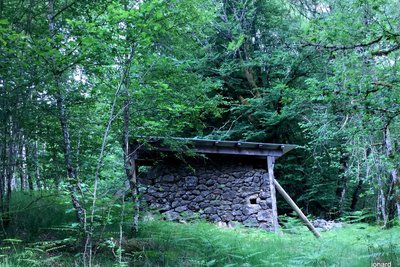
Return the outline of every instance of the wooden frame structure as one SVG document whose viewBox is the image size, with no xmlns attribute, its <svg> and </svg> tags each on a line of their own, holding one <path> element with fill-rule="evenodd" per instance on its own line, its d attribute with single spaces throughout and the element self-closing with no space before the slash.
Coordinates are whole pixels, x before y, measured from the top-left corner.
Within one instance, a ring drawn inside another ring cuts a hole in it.
<svg viewBox="0 0 400 267">
<path fill-rule="evenodd" d="M 164 144 L 166 139 L 160 138 L 153 138 L 145 140 L 147 145 L 140 145 L 137 141 L 130 144 L 130 153 L 133 167 L 136 168 L 137 165 L 136 160 L 139 164 L 145 162 L 152 158 L 158 153 L 175 153 L 179 150 L 193 153 L 208 154 L 233 155 L 238 156 L 248 156 L 255 157 L 259 160 L 265 160 L 265 165 L 268 172 L 268 183 L 272 201 L 273 230 L 277 232 L 279 227 L 278 220 L 278 216 L 276 198 L 276 188 L 279 192 L 293 209 L 297 212 L 299 216 L 305 224 L 313 233 L 316 237 L 320 237 L 318 232 L 300 209 L 275 179 L 274 174 L 274 167 L 276 159 L 282 156 L 288 152 L 296 148 L 296 145 L 284 144 L 234 141 L 200 139 L 178 138 L 173 138 L 171 142 L 178 144 L 177 148 Z"/>
</svg>

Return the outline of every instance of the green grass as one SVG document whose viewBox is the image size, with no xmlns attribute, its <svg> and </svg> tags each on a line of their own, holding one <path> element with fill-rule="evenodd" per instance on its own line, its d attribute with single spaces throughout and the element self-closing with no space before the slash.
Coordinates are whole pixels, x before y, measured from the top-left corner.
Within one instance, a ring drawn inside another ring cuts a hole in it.
<svg viewBox="0 0 400 267">
<path fill-rule="evenodd" d="M 370 266 L 375 262 L 391 262 L 393 266 L 400 266 L 400 248 L 399 244 L 400 232 L 398 227 L 388 230 L 382 230 L 378 227 L 362 224 L 350 225 L 344 228 L 322 233 L 322 238 L 318 240 L 305 228 L 295 234 L 284 234 L 279 235 L 254 229 L 224 229 L 202 222 L 187 224 L 181 224 L 158 221 L 152 221 L 142 225 L 141 237 L 152 240 L 157 246 L 157 250 L 152 250 L 137 252 L 148 266 Z"/>
<path fill-rule="evenodd" d="M 74 214 L 70 207 L 69 200 L 62 196 L 56 192 L 37 192 L 33 193 L 23 192 L 18 192 L 13 195 L 11 202 L 10 211 L 11 222 L 9 227 L 1 232 L 4 238 L 17 238 L 25 241 L 26 242 L 34 242 L 35 240 L 42 239 L 56 238 L 56 236 L 45 236 L 50 233 L 54 234 L 56 232 L 48 230 L 55 227 L 62 229 L 62 226 L 71 224 L 75 219 Z"/>
<path fill-rule="evenodd" d="M 235 229 L 226 229 L 201 221 L 185 224 L 168 222 L 156 219 L 141 223 L 139 237 L 133 240 L 124 237 L 123 263 L 129 266 L 233 266 L 241 267 L 252 266 L 370 266 L 375 262 L 391 262 L 392 266 L 400 266 L 400 228 L 396 227 L 388 230 L 383 230 L 378 227 L 360 223 L 348 225 L 343 228 L 322 233 L 322 238 L 318 240 L 304 227 L 296 227 L 296 223 L 291 225 L 291 229 L 283 229 L 283 233 L 276 234 L 254 229 L 239 228 Z M 81 254 L 76 245 L 78 241 L 76 232 L 67 227 L 74 222 L 74 215 L 68 211 L 68 202 L 63 197 L 43 195 L 38 197 L 26 194 L 16 195 L 12 205 L 15 211 L 12 216 L 12 222 L 2 239 L 0 249 L 0 266 L 82 266 Z M 117 253 L 118 246 L 111 248 L 112 240 L 118 240 L 118 225 L 113 223 L 97 242 L 103 247 L 96 253 L 95 266 L 121 266 L 112 252 Z M 114 217 L 119 213 L 114 209 Z M 130 207 L 126 209 L 127 213 L 131 211 Z M 129 213 L 124 216 L 130 218 Z M 120 218 L 114 218 L 115 222 Z"/>
</svg>

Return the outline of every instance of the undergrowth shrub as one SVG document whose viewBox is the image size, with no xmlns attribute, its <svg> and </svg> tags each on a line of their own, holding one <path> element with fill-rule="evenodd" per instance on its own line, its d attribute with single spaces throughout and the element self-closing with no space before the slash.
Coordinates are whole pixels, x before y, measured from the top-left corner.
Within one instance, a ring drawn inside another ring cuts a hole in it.
<svg viewBox="0 0 400 267">
<path fill-rule="evenodd" d="M 280 221 L 282 225 L 280 233 L 276 234 L 262 230 L 239 227 L 232 229 L 224 228 L 199 220 L 188 223 L 178 223 L 163 221 L 159 215 L 141 221 L 139 235 L 132 239 L 129 234 L 132 206 L 111 197 L 99 199 L 99 210 L 97 214 L 95 266 L 104 266 L 236 266 L 240 267 L 255 266 L 369 266 L 378 262 L 389 262 L 394 266 L 400 266 L 399 228 L 384 229 L 364 223 L 346 224 L 344 228 L 323 232 L 321 239 L 317 240 L 297 218 L 290 216 L 281 216 Z M 0 266 L 82 266 L 80 236 L 76 226 L 74 214 L 70 212 L 69 200 L 62 196 L 47 194 L 30 195 L 26 193 L 16 194 L 12 202 L 13 207 L 12 220 L 8 228 L 4 230 L 0 250 Z"/>
</svg>

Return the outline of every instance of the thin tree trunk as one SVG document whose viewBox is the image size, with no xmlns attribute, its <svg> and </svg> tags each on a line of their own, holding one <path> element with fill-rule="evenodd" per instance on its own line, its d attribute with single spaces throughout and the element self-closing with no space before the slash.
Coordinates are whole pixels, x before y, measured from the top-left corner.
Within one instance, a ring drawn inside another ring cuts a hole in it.
<svg viewBox="0 0 400 267">
<path fill-rule="evenodd" d="M 104 156 L 107 142 L 107 138 L 111 129 L 112 124 L 115 118 L 116 118 L 114 114 L 115 108 L 120 90 L 122 86 L 122 81 L 121 81 L 118 86 L 114 95 L 114 96 L 110 111 L 109 118 L 103 137 L 99 157 L 97 163 L 95 176 L 95 180 L 93 190 L 92 208 L 91 209 L 90 224 L 89 224 L 85 242 L 85 255 L 88 255 L 88 260 L 89 266 L 91 266 L 95 253 L 93 250 L 93 242 L 92 237 L 95 229 L 94 220 L 96 210 L 96 206 L 98 185 L 100 174 L 101 169 L 103 164 Z M 122 80 L 125 78 L 122 76 Z"/>
<path fill-rule="evenodd" d="M 1 173 L 0 188 L 0 201 L 1 199 L 0 208 L 1 216 L 3 217 L 4 213 L 5 189 L 6 181 L 7 173 L 6 175 L 7 156 L 7 136 L 8 122 L 7 117 L 8 115 L 6 105 L 7 100 L 6 95 L 7 81 L 3 80 L 2 100 L 2 109 L 7 112 L 3 112 L 3 120 L 2 124 L 3 130 L 2 134 L 3 139 L 2 148 L 2 155 L 1 159 L 2 167 Z M 2 225 L 2 229 L 4 229 L 3 219 L 2 217 L 1 219 Z"/>
<path fill-rule="evenodd" d="M 12 191 L 12 187 L 14 176 L 16 164 L 16 153 L 17 153 L 14 140 L 16 139 L 15 136 L 16 133 L 15 126 L 13 123 L 11 115 L 9 118 L 9 131 L 10 141 L 8 145 L 8 163 L 6 169 L 6 191 L 3 218 L 3 225 L 7 226 L 10 222 L 10 207 Z"/>
<path fill-rule="evenodd" d="M 132 195 L 132 199 L 134 204 L 133 217 L 132 231 L 134 235 L 138 232 L 139 210 L 139 201 L 138 196 L 137 181 L 136 164 L 134 156 L 135 152 L 131 152 L 129 148 L 129 117 L 130 119 L 129 99 L 126 99 L 124 103 L 124 120 L 123 118 L 124 124 L 123 132 L 124 150 L 124 162 L 125 170 L 129 183 Z"/>
<path fill-rule="evenodd" d="M 42 186 L 41 184 L 40 177 L 39 161 L 38 146 L 38 141 L 34 141 L 33 147 L 33 151 L 34 169 L 34 175 L 36 183 L 37 189 L 40 190 Z"/>
<path fill-rule="evenodd" d="M 27 161 L 27 147 L 25 143 L 23 145 L 22 153 L 23 151 L 22 158 L 22 164 L 24 176 L 25 176 L 27 181 L 29 190 L 32 191 L 34 190 L 34 186 L 33 182 L 32 177 L 33 176 L 29 175 L 29 171 Z"/>
<path fill-rule="evenodd" d="M 129 147 L 129 143 L 130 131 L 129 127 L 130 119 L 130 105 L 129 82 L 128 75 L 130 71 L 131 62 L 133 57 L 133 47 L 132 45 L 130 53 L 127 57 L 124 68 L 123 79 L 123 83 L 125 91 L 125 99 L 123 109 L 123 140 L 124 162 L 124 166 L 127 178 L 130 188 L 132 196 L 133 205 L 133 213 L 132 232 L 134 236 L 138 232 L 139 210 L 139 204 L 137 184 L 137 177 L 135 160 Z"/>
<path fill-rule="evenodd" d="M 4 191 L 4 187 L 5 173 L 4 169 L 5 167 L 5 163 L 4 150 L 5 145 L 4 144 L 0 144 L 0 167 L 1 165 L 0 174 L 0 214 L 2 213 L 3 209 Z"/>
<path fill-rule="evenodd" d="M 345 206 L 345 202 L 347 189 L 347 182 L 348 178 L 347 176 L 348 166 L 348 162 L 349 158 L 347 154 L 345 154 L 340 158 L 342 172 L 341 189 L 339 195 L 340 193 L 339 206 L 339 210 L 340 216 L 343 215 Z"/>
<path fill-rule="evenodd" d="M 396 210 L 398 219 L 400 222 L 400 193 L 398 188 L 399 187 L 395 186 L 400 184 L 400 177 L 398 176 L 398 172 L 396 167 L 394 167 L 389 170 L 389 172 L 391 176 L 390 189 L 388 193 L 389 209 L 389 220 L 393 219 L 394 217 L 394 210 Z M 393 156 L 394 152 L 389 127 L 389 125 L 386 125 L 384 135 L 384 139 L 386 147 L 386 153 L 389 160 L 395 156 Z M 394 190 L 391 189 L 394 187 Z M 393 207 L 391 206 L 395 206 L 395 208 Z"/>
<path fill-rule="evenodd" d="M 34 4 L 35 6 L 34 0 L 30 0 L 29 3 L 29 8 L 27 22 L 27 26 L 26 24 L 27 31 L 28 33 L 32 33 L 32 20 L 34 13 L 33 15 L 34 9 L 33 11 L 34 7 Z"/>
<path fill-rule="evenodd" d="M 360 178 L 355 189 L 352 195 L 352 199 L 350 207 L 350 211 L 355 211 L 359 199 L 359 195 L 362 188 L 363 182 Z"/>
<path fill-rule="evenodd" d="M 64 143 L 63 147 L 64 151 L 64 158 L 67 171 L 67 175 L 69 182 L 69 187 L 68 187 L 73 206 L 75 208 L 77 220 L 80 222 L 81 226 L 85 229 L 85 218 L 86 213 L 84 209 L 81 205 L 77 197 L 78 193 L 78 183 L 72 161 L 72 153 L 70 137 L 67 117 L 65 104 L 63 96 L 58 95 L 57 100 L 57 105 L 59 112 L 59 119 L 63 135 L 63 139 Z"/>
<path fill-rule="evenodd" d="M 26 153 L 27 153 L 24 135 L 21 135 L 21 141 L 19 149 L 19 161 L 18 168 L 19 166 L 20 183 L 20 187 L 21 191 L 24 191 L 27 183 L 28 181 L 28 186 L 30 190 L 33 190 L 33 185 L 30 176 L 28 175 L 27 166 L 27 160 Z"/>
<path fill-rule="evenodd" d="M 4 0 L 0 0 L 0 18 L 3 18 L 4 2 Z"/>
<path fill-rule="evenodd" d="M 388 222 L 388 218 L 386 212 L 386 201 L 384 192 L 383 187 L 383 183 L 381 178 L 379 174 L 378 177 L 378 191 L 377 208 L 377 212 L 382 216 L 383 222 L 383 226 L 386 227 Z"/>
<path fill-rule="evenodd" d="M 123 70 L 122 83 L 124 87 L 125 91 L 125 97 L 123 111 L 123 134 L 122 138 L 123 140 L 124 162 L 124 166 L 127 178 L 130 188 L 132 196 L 133 205 L 133 214 L 132 231 L 133 235 L 136 235 L 139 229 L 138 220 L 139 222 L 139 203 L 137 183 L 137 177 L 135 160 L 129 148 L 129 140 L 130 132 L 129 128 L 130 118 L 130 106 L 129 81 L 129 74 L 131 70 L 131 65 L 134 53 L 134 45 L 132 41 L 128 36 L 127 38 L 127 42 L 132 43 L 129 54 L 126 55 L 126 60 L 124 63 Z M 129 0 L 124 2 L 124 6 L 125 10 L 129 10 Z"/>
<path fill-rule="evenodd" d="M 78 193 L 79 184 L 76 178 L 76 172 L 73 165 L 72 160 L 72 154 L 71 143 L 68 124 L 68 119 L 66 109 L 64 96 L 61 89 L 60 84 L 60 78 L 57 69 L 56 63 L 53 58 L 51 58 L 55 85 L 56 89 L 60 92 L 56 96 L 56 101 L 59 114 L 59 119 L 62 131 L 63 137 L 63 142 L 64 158 L 67 171 L 67 175 L 69 184 L 68 188 L 72 202 L 74 208 L 76 213 L 76 217 L 79 222 L 86 233 L 86 212 L 79 201 L 77 197 Z M 51 39 L 55 42 L 54 38 L 56 27 L 55 29 L 54 13 L 54 0 L 48 0 L 48 26 L 50 34 Z"/>
<path fill-rule="evenodd" d="M 357 185 L 354 191 L 353 192 L 351 200 L 350 211 L 355 211 L 359 198 L 359 194 L 362 188 L 363 182 L 363 181 L 360 177 L 360 161 L 358 161 L 357 164 L 357 177 L 356 177 L 358 181 Z M 369 175 L 369 166 L 367 162 L 367 164 L 366 177 L 370 176 Z M 367 153 L 366 155 L 366 162 L 367 160 Z"/>
</svg>

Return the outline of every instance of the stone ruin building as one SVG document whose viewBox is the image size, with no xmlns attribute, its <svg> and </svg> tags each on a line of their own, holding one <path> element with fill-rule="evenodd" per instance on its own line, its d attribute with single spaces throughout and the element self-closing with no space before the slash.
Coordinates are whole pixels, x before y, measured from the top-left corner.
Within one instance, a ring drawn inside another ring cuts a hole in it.
<svg viewBox="0 0 400 267">
<path fill-rule="evenodd" d="M 137 143 L 131 144 L 131 156 L 133 167 L 148 166 L 147 171 L 138 173 L 138 180 L 141 190 L 141 200 L 147 203 L 149 208 L 156 209 L 169 220 L 189 220 L 193 218 L 204 218 L 210 221 L 229 226 L 233 226 L 238 223 L 251 227 L 258 227 L 273 231 L 278 227 L 276 201 L 273 169 L 275 160 L 294 148 L 294 145 L 230 141 L 191 139 L 174 139 L 183 143 L 188 153 L 180 153 L 178 148 L 173 148 L 165 144 L 159 139 L 150 141 L 151 146 L 142 146 Z"/>
</svg>

